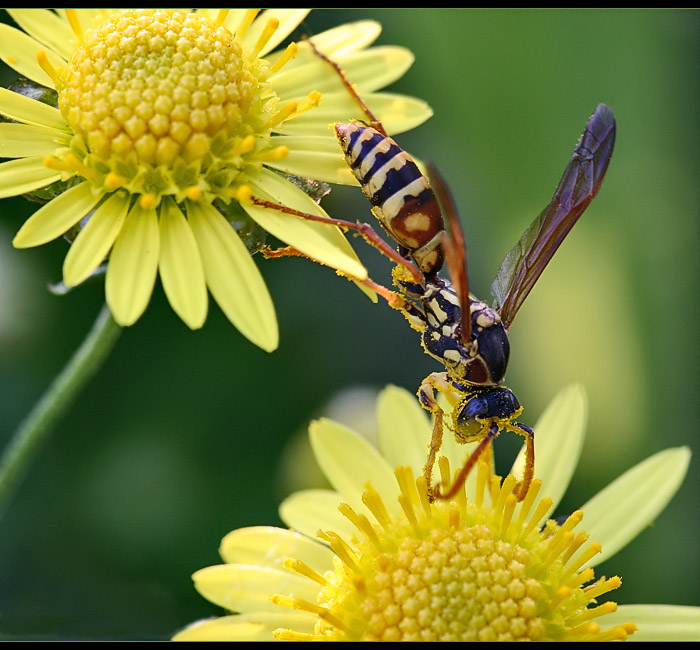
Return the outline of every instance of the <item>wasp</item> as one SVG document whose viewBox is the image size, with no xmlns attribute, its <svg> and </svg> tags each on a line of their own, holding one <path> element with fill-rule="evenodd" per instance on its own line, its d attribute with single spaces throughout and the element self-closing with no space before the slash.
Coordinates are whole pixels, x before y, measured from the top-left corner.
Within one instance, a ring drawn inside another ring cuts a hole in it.
<svg viewBox="0 0 700 650">
<path fill-rule="evenodd" d="M 464 239 L 450 192 L 435 168 L 429 174 L 436 191 L 407 154 L 375 124 L 336 124 L 335 130 L 346 158 L 382 226 L 399 245 L 399 251 L 421 270 L 424 281 L 417 283 L 397 266 L 393 276 L 402 293 L 419 305 L 402 307 L 414 326 L 422 332 L 421 340 L 424 350 L 444 366 L 444 371 L 432 373 L 422 383 L 418 393 L 421 404 L 436 416 L 425 473 L 428 480 L 442 440 L 444 413 L 435 398 L 435 390 L 444 393 L 453 405 L 451 428 L 461 443 L 479 442 L 447 493 L 435 488 L 435 497 L 450 498 L 460 488 L 480 454 L 503 429 L 525 436 L 526 456 L 524 475 L 516 489 L 516 497 L 523 499 L 534 474 L 534 431 L 517 420 L 523 410 L 513 392 L 503 384 L 510 352 L 508 332 L 516 314 L 559 246 L 601 187 L 613 151 L 616 129 L 613 112 L 601 103 L 590 118 L 549 204 L 534 220 L 504 260 L 492 285 L 494 300 L 492 307 L 469 294 Z M 453 282 L 439 276 L 444 260 Z M 443 210 L 451 230 L 446 231 Z"/>
<path fill-rule="evenodd" d="M 460 489 L 477 460 L 503 430 L 524 436 L 526 453 L 524 473 L 514 492 L 519 500 L 524 499 L 534 474 L 534 430 L 518 421 L 523 409 L 513 392 L 504 385 L 510 350 L 508 333 L 515 316 L 559 246 L 600 189 L 613 152 L 616 130 L 614 114 L 605 104 L 599 104 L 587 124 L 549 204 L 538 215 L 504 259 L 491 287 L 494 300 L 491 307 L 469 293 L 464 237 L 453 198 L 440 174 L 431 166 L 426 177 L 412 158 L 388 135 L 336 63 L 312 46 L 315 52 L 336 69 L 347 88 L 368 117 L 367 122 L 336 123 L 334 127 L 344 156 L 384 231 L 398 244 L 398 251 L 386 252 L 386 243 L 366 224 L 352 226 L 396 263 L 392 277 L 400 292 L 379 291 L 392 307 L 401 310 L 421 336 L 422 348 L 445 368 L 424 378 L 417 393 L 422 406 L 434 415 L 434 425 L 424 472 L 430 487 L 434 461 L 441 447 L 446 417 L 436 398 L 436 391 L 445 395 L 453 408 L 448 426 L 461 443 L 479 442 L 446 492 L 438 485 L 430 489 L 433 497 L 449 499 Z M 440 274 L 446 264 L 450 281 Z"/>
</svg>

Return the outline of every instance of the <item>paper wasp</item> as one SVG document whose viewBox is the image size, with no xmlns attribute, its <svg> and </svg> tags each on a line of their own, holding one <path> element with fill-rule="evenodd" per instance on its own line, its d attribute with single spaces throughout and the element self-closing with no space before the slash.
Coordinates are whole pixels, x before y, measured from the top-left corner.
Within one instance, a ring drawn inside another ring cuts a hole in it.
<svg viewBox="0 0 700 650">
<path fill-rule="evenodd" d="M 490 307 L 469 294 L 464 239 L 453 199 L 437 171 L 431 168 L 430 182 L 407 153 L 391 140 L 337 64 L 313 48 L 315 52 L 335 68 L 346 86 L 368 117 L 367 123 L 336 123 L 335 131 L 347 161 L 385 231 L 398 243 L 399 263 L 392 274 L 399 293 L 381 292 L 392 306 L 404 312 L 414 328 L 420 331 L 423 350 L 444 365 L 444 371 L 432 373 L 423 381 L 417 393 L 422 406 L 434 415 L 434 427 L 424 472 L 430 486 L 434 461 L 443 439 L 444 413 L 436 399 L 435 390 L 444 394 L 453 407 L 450 427 L 460 443 L 479 442 L 449 489 L 444 492 L 436 485 L 433 494 L 439 498 L 450 498 L 460 489 L 478 458 L 503 429 L 525 436 L 526 457 L 524 474 L 515 491 L 519 500 L 525 497 L 534 473 L 534 431 L 517 420 L 523 410 L 514 394 L 503 383 L 510 351 L 508 331 L 520 307 L 561 243 L 599 190 L 613 151 L 616 127 L 613 112 L 601 103 L 590 118 L 549 204 L 534 220 L 504 260 L 491 287 L 495 303 Z M 365 223 L 362 230 L 355 226 L 371 244 L 379 238 Z M 439 276 L 444 262 L 448 266 L 451 282 Z M 450 229 L 445 229 L 443 212 Z"/>
</svg>

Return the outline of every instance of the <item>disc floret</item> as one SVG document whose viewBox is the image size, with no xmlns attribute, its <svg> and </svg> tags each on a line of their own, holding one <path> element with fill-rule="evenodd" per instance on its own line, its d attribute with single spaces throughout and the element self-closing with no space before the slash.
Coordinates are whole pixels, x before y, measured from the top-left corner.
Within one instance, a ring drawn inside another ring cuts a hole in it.
<svg viewBox="0 0 700 650">
<path fill-rule="evenodd" d="M 239 176 L 250 164 L 257 170 L 269 156 L 283 156 L 285 151 L 275 151 L 270 138 L 273 125 L 279 120 L 279 102 L 268 86 L 271 65 L 252 51 L 245 51 L 231 31 L 200 14 L 187 11 L 131 9 L 116 13 L 82 35 L 66 67 L 53 73 L 59 95 L 59 107 L 74 134 L 70 148 L 47 157 L 46 164 L 62 171 L 66 177 L 77 173 L 91 182 L 99 193 L 123 188 L 140 197 L 143 207 L 157 207 L 162 197 L 169 194 L 179 203 L 186 199 L 231 200 Z"/>
</svg>

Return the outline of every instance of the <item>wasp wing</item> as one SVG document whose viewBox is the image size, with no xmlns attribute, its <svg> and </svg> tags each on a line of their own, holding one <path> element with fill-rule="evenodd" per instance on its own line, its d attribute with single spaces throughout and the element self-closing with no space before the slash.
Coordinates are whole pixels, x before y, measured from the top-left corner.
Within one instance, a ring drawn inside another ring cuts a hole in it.
<svg viewBox="0 0 700 650">
<path fill-rule="evenodd" d="M 471 318 L 469 304 L 469 293 L 465 241 L 454 200 L 446 182 L 435 166 L 428 162 L 428 177 L 446 219 L 449 229 L 443 232 L 441 244 L 451 280 L 458 297 L 462 314 L 461 331 L 461 341 L 466 346 L 471 345 Z"/>
<path fill-rule="evenodd" d="M 506 328 L 510 326 L 517 312 L 561 243 L 599 190 L 608 167 L 614 146 L 616 129 L 615 119 L 612 110 L 604 104 L 599 104 L 579 140 L 569 163 L 550 203 L 533 222 L 506 256 L 492 285 L 492 293 L 495 299 L 494 307 L 499 313 Z"/>
</svg>

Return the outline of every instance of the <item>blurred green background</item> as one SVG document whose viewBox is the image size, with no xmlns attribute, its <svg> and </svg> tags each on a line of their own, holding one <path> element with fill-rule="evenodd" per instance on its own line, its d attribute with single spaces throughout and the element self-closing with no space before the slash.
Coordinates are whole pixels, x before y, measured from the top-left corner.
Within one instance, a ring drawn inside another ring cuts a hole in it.
<svg viewBox="0 0 700 650">
<path fill-rule="evenodd" d="M 484 299 L 503 256 L 550 198 L 583 127 L 598 102 L 608 103 L 618 117 L 618 143 L 603 189 L 528 298 L 511 332 L 512 353 L 508 382 L 526 408 L 523 420 L 531 425 L 560 387 L 577 380 L 589 391 L 589 431 L 581 462 L 561 510 L 571 511 L 628 468 L 661 449 L 689 444 L 694 453 L 690 471 L 675 499 L 652 527 L 596 572 L 622 575 L 624 585 L 613 596 L 621 603 L 699 604 L 698 357 L 698 11 L 682 10 L 400 10 L 313 11 L 301 30 L 309 35 L 342 22 L 374 17 L 384 25 L 379 43 L 409 46 L 416 54 L 415 66 L 391 90 L 425 98 L 436 110 L 430 122 L 398 139 L 405 149 L 440 166 L 456 197 L 467 237 L 472 290 Z M 280 350 L 268 355 L 244 340 L 213 304 L 205 328 L 193 334 L 170 311 L 159 286 L 145 317 L 122 335 L 111 357 L 56 430 L 0 521 L 0 639 L 164 639 L 190 621 L 219 613 L 193 590 L 191 572 L 218 562 L 218 541 L 230 530 L 247 525 L 278 524 L 277 503 L 314 472 L 290 451 L 311 418 L 320 415 L 337 392 L 396 384 L 412 391 L 437 365 L 426 356 L 402 316 L 383 304 L 373 305 L 351 285 L 321 266 L 291 259 L 259 263 L 277 307 L 281 331 Z M 21 252 L 11 247 L 12 236 L 36 206 L 18 198 L 0 202 L 0 436 L 3 443 L 83 338 L 104 302 L 101 281 L 56 298 L 45 287 L 59 278 L 66 245 L 63 241 Z M 352 219 L 370 219 L 368 205 L 359 190 L 335 190 L 325 204 L 330 213 Z M 355 246 L 375 278 L 385 281 L 389 263 L 363 243 Z M 499 438 L 497 455 L 514 454 L 511 436 Z M 367 418 L 372 410 L 352 408 L 350 417 Z"/>
</svg>

